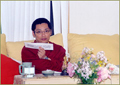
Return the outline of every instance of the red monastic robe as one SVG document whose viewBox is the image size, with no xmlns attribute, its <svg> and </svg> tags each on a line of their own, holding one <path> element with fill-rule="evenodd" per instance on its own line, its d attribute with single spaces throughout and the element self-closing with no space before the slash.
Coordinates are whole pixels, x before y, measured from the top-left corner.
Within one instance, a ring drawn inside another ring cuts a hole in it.
<svg viewBox="0 0 120 85">
<path fill-rule="evenodd" d="M 22 54 L 21 52 L 22 56 L 22 62 L 32 62 L 32 65 L 35 65 L 35 71 L 36 75 L 38 73 L 40 73 L 44 70 L 50 69 L 56 71 L 60 71 L 61 72 L 62 71 L 62 67 L 64 59 L 65 53 L 65 49 L 63 47 L 52 42 L 48 42 L 53 44 L 53 48 L 55 49 L 51 50 L 45 50 L 46 54 L 45 55 L 52 60 L 42 59 L 41 60 L 38 56 L 38 49 L 35 49 L 27 48 L 24 46 L 22 50 Z"/>
</svg>

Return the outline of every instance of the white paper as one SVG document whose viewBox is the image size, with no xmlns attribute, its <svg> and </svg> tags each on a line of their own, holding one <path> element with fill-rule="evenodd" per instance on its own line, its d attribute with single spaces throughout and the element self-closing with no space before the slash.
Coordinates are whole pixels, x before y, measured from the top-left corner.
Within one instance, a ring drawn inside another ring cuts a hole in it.
<svg viewBox="0 0 120 85">
<path fill-rule="evenodd" d="M 45 48 L 43 49 L 45 50 L 53 50 L 53 44 L 45 43 L 31 43 L 25 42 L 25 47 L 28 48 L 39 49 L 39 47 Z"/>
</svg>

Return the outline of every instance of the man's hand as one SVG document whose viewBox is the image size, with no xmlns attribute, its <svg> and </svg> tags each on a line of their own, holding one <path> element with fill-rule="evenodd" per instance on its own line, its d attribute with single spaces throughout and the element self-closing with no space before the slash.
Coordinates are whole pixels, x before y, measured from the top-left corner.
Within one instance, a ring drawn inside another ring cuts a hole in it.
<svg viewBox="0 0 120 85">
<path fill-rule="evenodd" d="M 39 47 L 38 51 L 38 55 L 40 59 L 44 59 L 46 57 L 45 54 L 45 50 L 41 47 Z"/>
</svg>

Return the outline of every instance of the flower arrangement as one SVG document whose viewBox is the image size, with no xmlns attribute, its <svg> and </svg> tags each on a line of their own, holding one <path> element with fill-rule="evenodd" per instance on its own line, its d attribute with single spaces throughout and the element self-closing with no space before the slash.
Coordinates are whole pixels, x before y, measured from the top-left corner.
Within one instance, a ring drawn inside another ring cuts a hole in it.
<svg viewBox="0 0 120 85">
<path fill-rule="evenodd" d="M 93 54 L 93 49 L 88 49 L 90 48 L 85 47 L 82 52 L 82 54 L 81 52 L 82 57 L 78 59 L 78 63 L 77 64 L 75 63 L 70 63 L 70 62 L 68 63 L 67 72 L 68 73 L 70 77 L 78 78 L 78 83 L 86 84 L 90 84 L 99 83 L 106 79 L 109 79 L 107 78 L 111 79 L 110 73 L 111 74 L 110 70 L 113 70 L 113 68 L 106 68 L 106 66 L 108 62 L 108 61 L 104 54 L 106 54 L 102 51 L 98 52 L 96 56 Z"/>
</svg>

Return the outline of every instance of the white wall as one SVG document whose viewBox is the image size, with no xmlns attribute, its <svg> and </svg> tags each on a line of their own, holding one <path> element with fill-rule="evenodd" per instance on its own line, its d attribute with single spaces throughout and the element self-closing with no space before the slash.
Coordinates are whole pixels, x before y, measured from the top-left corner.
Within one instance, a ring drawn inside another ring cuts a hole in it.
<svg viewBox="0 0 120 85">
<path fill-rule="evenodd" d="M 69 4 L 69 33 L 86 34 L 106 34 L 108 35 L 119 34 L 119 1 L 70 1 Z"/>
</svg>

